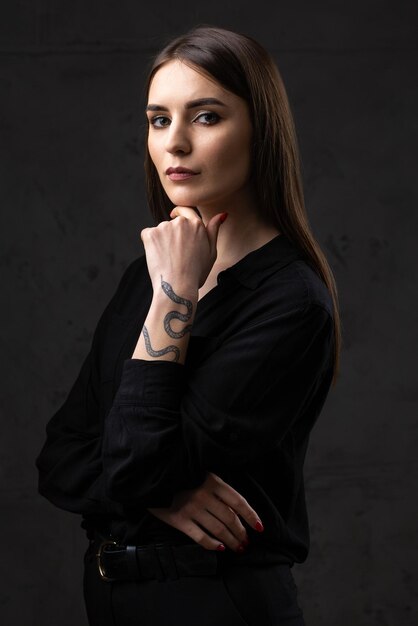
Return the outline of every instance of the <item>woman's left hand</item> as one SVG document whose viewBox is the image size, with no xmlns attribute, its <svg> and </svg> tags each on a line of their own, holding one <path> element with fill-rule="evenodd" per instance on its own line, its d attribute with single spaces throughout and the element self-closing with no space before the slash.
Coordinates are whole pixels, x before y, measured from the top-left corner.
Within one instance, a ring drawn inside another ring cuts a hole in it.
<svg viewBox="0 0 418 626">
<path fill-rule="evenodd" d="M 164 508 L 148 508 L 148 511 L 159 519 L 187 535 L 204 548 L 208 550 L 220 550 L 219 542 L 237 552 L 242 552 L 248 543 L 248 538 L 246 530 L 238 516 L 242 516 L 249 526 L 261 533 L 263 529 L 262 523 L 257 514 L 244 497 L 218 476 L 213 473 L 209 472 L 204 483 L 194 489 L 181 491 L 175 494 L 171 506 Z"/>
</svg>

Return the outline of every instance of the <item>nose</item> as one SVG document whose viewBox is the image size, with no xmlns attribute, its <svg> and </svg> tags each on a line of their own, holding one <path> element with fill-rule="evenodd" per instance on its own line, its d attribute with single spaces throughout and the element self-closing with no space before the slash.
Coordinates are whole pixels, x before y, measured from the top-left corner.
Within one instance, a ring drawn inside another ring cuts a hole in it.
<svg viewBox="0 0 418 626">
<path fill-rule="evenodd" d="M 191 141 L 185 125 L 180 121 L 172 120 L 166 136 L 166 150 L 172 154 L 177 154 L 181 153 L 188 154 L 191 150 Z"/>
</svg>

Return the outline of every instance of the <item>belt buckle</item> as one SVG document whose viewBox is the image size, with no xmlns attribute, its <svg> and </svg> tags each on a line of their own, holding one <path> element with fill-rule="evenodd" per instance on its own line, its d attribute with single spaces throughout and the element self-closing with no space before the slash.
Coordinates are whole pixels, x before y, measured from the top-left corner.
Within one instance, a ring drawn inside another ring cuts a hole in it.
<svg viewBox="0 0 418 626">
<path fill-rule="evenodd" d="M 107 582 L 111 582 L 115 580 L 114 578 L 107 577 L 106 573 L 102 565 L 101 560 L 102 554 L 105 547 L 111 545 L 117 545 L 116 541 L 111 539 L 107 539 L 102 541 L 100 545 L 96 554 L 98 568 L 101 579 Z"/>
</svg>

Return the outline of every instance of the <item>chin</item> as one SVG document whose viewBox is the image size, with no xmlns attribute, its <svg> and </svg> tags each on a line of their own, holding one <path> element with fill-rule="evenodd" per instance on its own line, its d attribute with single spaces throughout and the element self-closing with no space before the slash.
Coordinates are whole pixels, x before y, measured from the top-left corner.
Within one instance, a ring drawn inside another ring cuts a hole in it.
<svg viewBox="0 0 418 626">
<path fill-rule="evenodd" d="M 199 199 L 195 195 L 179 193 L 173 193 L 167 194 L 171 202 L 176 206 L 195 207 L 199 203 Z"/>
</svg>

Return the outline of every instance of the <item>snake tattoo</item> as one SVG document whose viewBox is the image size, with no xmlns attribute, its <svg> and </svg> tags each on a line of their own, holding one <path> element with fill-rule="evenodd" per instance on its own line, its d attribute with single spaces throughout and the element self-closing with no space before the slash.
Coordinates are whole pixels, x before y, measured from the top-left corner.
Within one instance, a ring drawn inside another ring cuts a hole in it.
<svg viewBox="0 0 418 626">
<path fill-rule="evenodd" d="M 161 276 L 161 285 L 164 292 L 173 302 L 186 306 L 187 310 L 187 314 L 182 314 L 177 311 L 172 311 L 167 314 L 164 319 L 164 328 L 168 335 L 173 338 L 182 338 L 186 333 L 191 331 L 192 325 L 186 326 L 182 331 L 178 332 L 173 331 L 170 324 L 173 319 L 178 319 L 183 322 L 188 322 L 192 315 L 192 305 L 191 301 L 180 297 L 174 292 L 170 284 L 164 281 Z"/>
<path fill-rule="evenodd" d="M 146 349 L 148 354 L 153 357 L 159 357 L 171 352 L 173 352 L 174 356 L 173 361 L 178 362 L 180 355 L 180 351 L 178 347 L 173 345 L 167 346 L 166 348 L 159 350 L 155 350 L 152 348 L 148 331 L 145 325 L 144 325 L 142 330 L 144 337 Z"/>
<path fill-rule="evenodd" d="M 169 283 L 163 280 L 161 275 L 161 286 L 163 291 L 171 300 L 177 304 L 183 305 L 187 308 L 187 313 L 183 314 L 178 311 L 170 311 L 164 318 L 164 329 L 169 336 L 175 339 L 183 338 L 186 333 L 191 332 L 192 324 L 187 325 L 184 329 L 178 332 L 174 331 L 170 325 L 173 319 L 177 319 L 183 322 L 188 322 L 192 316 L 193 306 L 191 301 L 181 297 L 176 294 Z M 174 345 L 170 345 L 160 350 L 153 350 L 149 334 L 145 324 L 142 330 L 145 342 L 146 349 L 148 354 L 153 357 L 159 357 L 172 352 L 174 353 L 173 361 L 178 363 L 180 356 L 180 349 Z"/>
</svg>

